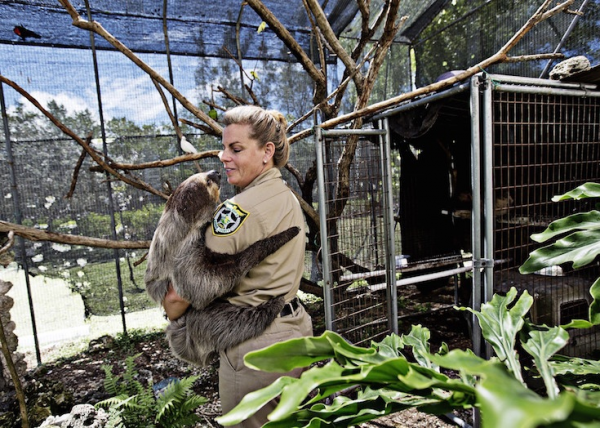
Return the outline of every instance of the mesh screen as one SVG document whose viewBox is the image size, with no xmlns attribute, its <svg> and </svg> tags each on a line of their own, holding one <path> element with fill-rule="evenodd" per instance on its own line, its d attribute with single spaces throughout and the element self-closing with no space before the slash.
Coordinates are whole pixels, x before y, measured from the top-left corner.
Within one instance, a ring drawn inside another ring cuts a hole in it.
<svg viewBox="0 0 600 428">
<path fill-rule="evenodd" d="M 381 340 L 385 334 L 389 333 L 388 325 L 387 302 L 385 291 L 385 249 L 383 225 L 383 200 L 381 182 L 381 171 L 379 165 L 380 147 L 367 140 L 360 140 L 350 172 L 348 199 L 339 196 L 337 185 L 338 171 L 336 163 L 347 142 L 342 139 L 327 141 L 325 169 L 326 203 L 329 207 L 330 219 L 328 223 L 328 240 L 332 263 L 331 271 L 335 284 L 332 288 L 333 297 L 334 329 L 355 344 L 368 343 L 372 340 Z M 339 210 L 344 207 L 338 216 L 331 215 Z"/>
<path fill-rule="evenodd" d="M 479 0 L 466 3 L 463 7 L 446 7 L 444 13 L 425 30 L 415 42 L 415 55 L 417 63 L 416 86 L 424 86 L 433 82 L 442 74 L 451 70 L 464 70 L 493 55 L 520 29 L 539 6 L 541 2 L 504 0 L 490 1 Z M 530 55 L 554 52 L 562 43 L 562 48 L 557 51 L 568 57 L 585 55 L 593 65 L 599 61 L 598 50 L 595 46 L 596 24 L 599 18 L 600 6 L 598 2 L 590 1 L 585 8 L 583 16 L 579 17 L 573 32 L 563 42 L 563 38 L 575 16 L 570 14 L 559 14 L 537 25 L 510 51 L 509 56 Z M 539 78 L 548 64 L 547 59 L 525 62 L 498 64 L 489 67 L 486 72 Z M 575 1 L 571 9 L 578 10 L 583 1 Z M 552 66 L 559 62 L 554 60 Z"/>
<path fill-rule="evenodd" d="M 535 298 L 531 317 L 537 324 L 558 325 L 578 313 L 579 319 L 587 319 L 587 308 L 591 302 L 589 289 L 599 274 L 598 266 L 594 265 L 575 270 L 568 264 L 548 269 L 538 275 L 520 275 L 517 270 L 532 251 L 549 243 L 537 243 L 530 238 L 532 234 L 542 232 L 553 221 L 575 213 L 594 210 L 593 201 L 587 200 L 553 202 L 551 197 L 565 193 L 587 182 L 597 182 L 600 178 L 600 100 L 595 98 L 524 93 L 510 93 L 495 91 L 493 105 L 495 228 L 494 258 L 496 262 L 495 277 L 495 292 L 506 292 L 512 285 L 520 291 L 526 290 Z M 586 356 L 597 348 L 599 328 L 593 328 L 588 331 L 570 332 L 573 339 L 563 351 L 569 355 Z M 585 310 L 580 307 L 586 301 Z"/>
</svg>

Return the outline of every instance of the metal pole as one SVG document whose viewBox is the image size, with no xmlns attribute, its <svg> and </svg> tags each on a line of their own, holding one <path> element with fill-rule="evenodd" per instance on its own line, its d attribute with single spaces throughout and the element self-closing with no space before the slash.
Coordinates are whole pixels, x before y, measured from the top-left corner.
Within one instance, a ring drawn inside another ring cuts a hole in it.
<svg viewBox="0 0 600 428">
<path fill-rule="evenodd" d="M 321 254 L 323 274 L 323 292 L 325 325 L 327 330 L 335 331 L 333 324 L 333 313 L 332 280 L 330 264 L 330 259 L 327 222 L 327 212 L 324 164 L 323 156 L 324 150 L 324 143 L 323 130 L 319 127 L 315 127 L 315 141 L 317 164 L 317 173 L 319 209 L 321 244 Z"/>
<path fill-rule="evenodd" d="M 479 97 L 480 75 L 476 75 L 471 80 L 470 106 L 471 122 L 471 176 L 472 196 L 471 229 L 473 268 L 472 295 L 472 306 L 473 310 L 480 311 L 481 301 L 482 280 L 480 271 L 482 254 L 481 243 L 481 214 L 480 210 L 481 202 L 481 187 L 480 183 L 481 171 L 480 134 L 480 104 Z M 472 336 L 472 340 L 473 350 L 476 355 L 481 356 L 481 344 L 482 340 L 481 329 L 476 316 L 471 314 Z"/>
<path fill-rule="evenodd" d="M 470 84 L 471 88 L 470 96 L 471 132 L 471 164 L 472 202 L 471 221 L 473 270 L 472 293 L 472 309 L 478 311 L 481 309 L 481 292 L 482 288 L 481 267 L 482 263 L 481 234 L 481 216 L 480 212 L 481 200 L 481 189 L 480 185 L 481 173 L 480 130 L 480 112 L 479 89 L 481 82 L 481 75 L 476 75 L 471 78 Z M 481 356 L 482 350 L 482 335 L 480 326 L 477 317 L 471 313 L 472 339 L 473 350 L 476 355 Z M 473 427 L 478 428 L 481 426 L 481 417 L 479 409 L 473 409 Z"/>
<path fill-rule="evenodd" d="M 17 183 L 17 177 L 12 149 L 12 145 L 3 89 L 3 84 L 0 82 L 0 106 L 2 115 L 5 138 L 5 142 L 8 164 L 9 164 L 11 179 L 11 192 L 13 203 L 15 220 L 16 224 L 22 225 L 22 218 L 20 196 Z M 19 255 L 24 271 L 25 280 L 31 319 L 37 365 L 42 365 L 41 357 L 33 302 L 31 288 L 29 272 L 26 255 L 24 239 L 17 236 L 17 247 Z"/>
<path fill-rule="evenodd" d="M 493 140 L 492 93 L 494 89 L 491 80 L 487 80 L 483 93 L 483 145 L 482 149 L 483 153 L 483 183 L 484 187 L 483 191 L 484 199 L 483 207 L 484 217 L 484 231 L 483 236 L 485 265 L 483 266 L 484 272 L 483 303 L 492 300 L 494 280 L 493 276 L 494 262 L 494 224 L 493 163 Z M 486 342 L 486 358 L 491 358 L 492 354 L 492 349 L 490 344 Z"/>
<path fill-rule="evenodd" d="M 564 43 L 570 35 L 583 12 L 589 0 L 584 0 L 580 7 L 578 11 L 580 13 L 576 13 L 574 17 L 557 46 L 556 47 L 553 53 L 557 53 L 562 47 Z M 540 75 L 540 78 L 544 78 L 546 77 L 551 64 L 552 64 L 552 60 L 548 60 L 545 67 Z"/>
<path fill-rule="evenodd" d="M 389 316 L 388 327 L 392 333 L 398 334 L 398 315 L 397 296 L 396 275 L 394 227 L 393 217 L 394 218 L 392 205 L 393 197 L 391 171 L 391 140 L 389 128 L 388 118 L 379 121 L 379 128 L 386 130 L 386 134 L 380 137 L 381 146 L 380 150 L 381 156 L 383 190 L 384 202 L 384 234 L 386 245 L 386 265 L 387 289 L 388 312 Z"/>
<path fill-rule="evenodd" d="M 96 53 L 94 33 L 90 31 L 90 41 L 92 49 L 92 54 L 99 113 L 103 150 L 103 154 L 107 159 L 108 153 L 102 103 L 98 65 Z M 113 251 L 117 280 L 119 300 L 121 317 L 122 321 L 123 333 L 127 336 L 124 301 L 123 296 L 123 287 L 120 266 L 119 250 L 115 248 Z M 112 189 L 110 177 L 107 171 L 106 176 L 107 178 L 106 183 L 109 202 L 109 210 L 111 221 L 111 227 L 112 239 L 116 241 L 117 239 L 115 214 Z M 85 0 L 86 7 L 89 21 L 92 22 L 91 12 L 88 0 Z"/>
</svg>

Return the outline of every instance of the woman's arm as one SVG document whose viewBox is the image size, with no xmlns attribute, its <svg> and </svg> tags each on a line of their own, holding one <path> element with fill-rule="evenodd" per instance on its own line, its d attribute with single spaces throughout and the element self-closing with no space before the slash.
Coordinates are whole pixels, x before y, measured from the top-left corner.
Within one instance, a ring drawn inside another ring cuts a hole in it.
<svg viewBox="0 0 600 428">
<path fill-rule="evenodd" d="M 166 313 L 167 317 L 170 321 L 176 320 L 184 314 L 190 305 L 190 303 L 179 296 L 176 292 L 170 283 L 168 290 L 162 302 L 162 305 Z"/>
</svg>

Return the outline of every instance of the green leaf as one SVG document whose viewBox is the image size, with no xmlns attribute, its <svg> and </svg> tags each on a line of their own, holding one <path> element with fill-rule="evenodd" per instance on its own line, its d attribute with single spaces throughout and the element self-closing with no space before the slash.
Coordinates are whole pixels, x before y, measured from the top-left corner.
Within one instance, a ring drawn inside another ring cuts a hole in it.
<svg viewBox="0 0 600 428">
<path fill-rule="evenodd" d="M 442 367 L 458 370 L 481 379 L 476 388 L 478 406 L 481 410 L 483 426 L 487 428 L 503 428 L 507 427 L 532 428 L 539 426 L 544 426 L 550 422 L 567 420 L 574 406 L 575 398 L 571 395 L 560 396 L 553 400 L 543 398 L 528 388 L 494 358 L 490 360 L 485 360 L 475 355 L 470 351 L 454 350 L 446 355 L 438 355 L 431 358 Z"/>
<path fill-rule="evenodd" d="M 495 368 L 485 372 L 481 381 L 476 389 L 485 428 L 503 428 L 508 427 L 533 428 L 546 425 L 550 422 L 564 421 L 568 419 L 574 407 L 575 399 L 573 395 L 564 394 L 554 399 L 545 399 L 539 396 L 504 371 Z"/>
<path fill-rule="evenodd" d="M 545 267 L 564 264 L 562 263 L 573 262 L 573 268 L 577 269 L 590 263 L 600 254 L 600 230 L 588 230 L 574 233 L 564 238 L 557 241 L 553 244 L 533 251 L 525 262 L 520 268 L 519 271 L 524 274 L 535 272 Z"/>
<path fill-rule="evenodd" d="M 287 372 L 300 367 L 306 367 L 316 362 L 338 357 L 342 365 L 347 363 L 358 364 L 373 361 L 384 361 L 386 357 L 378 354 L 375 348 L 362 348 L 351 345 L 339 335 L 331 331 L 327 331 L 318 337 L 302 337 L 274 344 L 266 348 L 248 353 L 244 359 L 246 365 L 251 368 L 271 372 Z"/>
<path fill-rule="evenodd" d="M 240 423 L 255 413 L 267 403 L 273 399 L 279 396 L 285 386 L 295 383 L 296 379 L 287 376 L 283 376 L 268 386 L 259 390 L 253 392 L 246 395 L 236 407 L 226 414 L 216 418 L 216 421 L 223 426 L 228 426 Z"/>
<path fill-rule="evenodd" d="M 589 309 L 590 322 L 594 325 L 600 325 L 600 277 L 594 283 L 590 289 L 590 293 L 593 299 Z"/>
<path fill-rule="evenodd" d="M 267 23 L 264 21 L 263 20 L 259 26 L 258 25 L 257 33 L 259 34 L 263 32 L 267 26 Z"/>
<path fill-rule="evenodd" d="M 589 212 L 577 213 L 561 219 L 554 221 L 541 233 L 531 235 L 532 239 L 537 242 L 544 242 L 556 236 L 579 230 L 592 230 L 600 228 L 600 212 L 595 210 Z"/>
<path fill-rule="evenodd" d="M 559 201 L 572 199 L 576 200 L 593 197 L 600 197 L 600 184 L 589 182 L 577 187 L 577 188 L 562 195 L 553 196 L 552 201 L 556 202 Z"/>
<path fill-rule="evenodd" d="M 404 338 L 393 333 L 385 337 L 381 342 L 377 343 L 373 342 L 371 348 L 376 348 L 381 356 L 388 358 L 395 358 L 403 355 L 400 350 L 405 347 Z"/>
<path fill-rule="evenodd" d="M 556 375 L 572 374 L 579 375 L 600 375 L 600 361 L 578 358 L 574 358 L 562 356 L 557 356 L 551 362 L 554 371 Z"/>
<path fill-rule="evenodd" d="M 413 350 L 413 354 L 416 360 L 421 366 L 431 368 L 437 370 L 438 366 L 434 365 L 428 357 L 429 353 L 429 346 L 428 342 L 430 338 L 430 333 L 428 329 L 418 325 L 412 325 L 410 333 L 406 336 L 404 336 L 404 342 L 407 346 L 411 346 Z"/>
<path fill-rule="evenodd" d="M 525 290 L 513 307 L 509 311 L 508 307 L 513 301 L 517 294 L 517 290 L 512 286 L 505 297 L 495 294 L 490 302 L 482 304 L 480 313 L 470 308 L 465 308 L 477 316 L 482 330 L 483 337 L 490 343 L 500 360 L 504 362 L 510 370 L 514 373 L 515 377 L 521 381 L 523 381 L 520 366 L 515 349 L 516 337 L 524 323 L 523 318 L 529 310 L 533 302 L 533 298 Z"/>
<path fill-rule="evenodd" d="M 558 326 L 545 331 L 535 330 L 529 333 L 530 338 L 527 342 L 522 344 L 523 348 L 534 358 L 535 364 L 543 380 L 546 387 L 548 397 L 552 399 L 558 395 L 558 387 L 554 378 L 552 367 L 548 362 L 550 358 L 567 344 L 569 337 L 568 332 Z"/>
</svg>

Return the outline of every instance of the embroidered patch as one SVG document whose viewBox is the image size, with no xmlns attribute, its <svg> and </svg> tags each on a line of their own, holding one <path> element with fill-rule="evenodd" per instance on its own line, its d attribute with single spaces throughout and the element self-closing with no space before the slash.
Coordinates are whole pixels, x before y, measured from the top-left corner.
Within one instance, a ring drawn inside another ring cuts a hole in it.
<svg viewBox="0 0 600 428">
<path fill-rule="evenodd" d="M 213 220 L 213 234 L 217 236 L 226 236 L 235 233 L 241 226 L 244 221 L 248 217 L 249 213 L 243 210 L 239 205 L 226 201 L 219 208 L 215 214 Z"/>
</svg>

